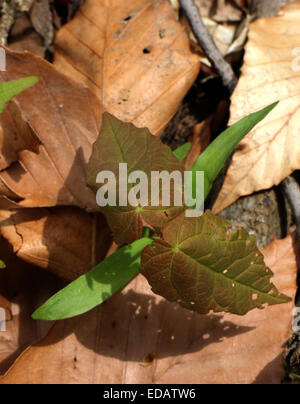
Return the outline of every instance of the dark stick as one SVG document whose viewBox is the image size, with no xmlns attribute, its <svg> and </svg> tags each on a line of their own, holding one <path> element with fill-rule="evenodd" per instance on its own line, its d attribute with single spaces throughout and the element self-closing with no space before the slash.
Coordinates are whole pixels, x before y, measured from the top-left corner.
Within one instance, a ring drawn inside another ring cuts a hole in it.
<svg viewBox="0 0 300 404">
<path fill-rule="evenodd" d="M 300 187 L 298 183 L 292 176 L 288 177 L 283 181 L 281 185 L 284 192 L 291 206 L 293 213 L 297 229 L 298 239 L 300 243 Z"/>
<path fill-rule="evenodd" d="M 179 0 L 181 6 L 188 20 L 194 34 L 199 44 L 205 53 L 212 65 L 221 77 L 224 85 L 229 91 L 231 95 L 237 83 L 237 79 L 229 63 L 225 61 L 221 53 L 215 44 L 213 39 L 204 24 L 199 10 L 197 6 L 195 5 L 193 0 Z"/>
</svg>

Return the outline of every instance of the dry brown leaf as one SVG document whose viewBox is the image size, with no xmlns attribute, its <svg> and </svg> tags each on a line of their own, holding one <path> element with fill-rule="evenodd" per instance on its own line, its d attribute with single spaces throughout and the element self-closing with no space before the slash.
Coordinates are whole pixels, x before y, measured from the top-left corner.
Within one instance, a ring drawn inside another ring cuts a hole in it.
<svg viewBox="0 0 300 404">
<path fill-rule="evenodd" d="M 25 14 L 22 14 L 15 22 L 10 32 L 8 45 L 10 49 L 17 51 L 22 51 L 27 50 L 32 52 L 39 56 L 44 57 L 46 47 L 43 45 L 43 41 L 39 34 L 35 31 L 31 24 L 29 17 Z"/>
<path fill-rule="evenodd" d="M 1 0 L 0 5 L 0 44 L 6 44 L 7 38 L 9 34 L 11 28 L 15 21 L 20 15 L 21 13 L 28 12 L 34 0 Z"/>
<path fill-rule="evenodd" d="M 72 20 L 58 31 L 55 42 L 55 65 L 61 72 L 90 87 L 102 102 L 107 110 L 121 120 L 134 122 L 137 127 L 147 126 L 153 134 L 160 134 L 175 113 L 183 97 L 197 77 L 200 66 L 199 58 L 190 52 L 188 39 L 183 27 L 177 22 L 171 6 L 167 0 L 103 0 L 86 0 Z"/>
<path fill-rule="evenodd" d="M 251 25 L 249 39 L 247 44 L 242 76 L 232 97 L 231 114 L 231 123 L 279 99 L 279 104 L 240 144 L 227 174 L 224 185 L 214 206 L 214 211 L 219 212 L 241 196 L 272 187 L 274 184 L 278 184 L 292 172 L 300 167 L 300 83 L 299 76 L 299 53 L 293 53 L 297 47 L 299 51 L 300 21 L 300 1 L 298 0 L 285 7 L 277 17 L 260 19 Z"/>
<path fill-rule="evenodd" d="M 40 77 L 39 83 L 22 93 L 7 105 L 6 110 L 0 117 L 0 148 L 1 152 L 0 167 L 0 192 L 14 201 L 21 207 L 41 207 L 59 205 L 73 205 L 91 210 L 97 209 L 94 193 L 86 185 L 86 165 L 91 154 L 93 141 L 97 138 L 101 122 L 102 112 L 101 104 L 91 92 L 80 83 L 76 83 L 59 73 L 52 65 L 40 58 L 28 52 L 20 53 L 6 49 L 7 72 L 0 72 L 0 78 L 6 81 L 30 75 L 35 75 Z M 2 208 L 5 201 L 1 198 Z"/>
<path fill-rule="evenodd" d="M 243 17 L 243 13 L 238 2 L 233 1 L 221 0 L 217 0 L 215 3 L 217 3 L 217 5 L 215 4 L 216 10 L 215 15 L 214 13 L 213 18 L 215 21 L 222 22 L 239 22 L 241 21 Z"/>
<path fill-rule="evenodd" d="M 257 16 L 258 17 L 269 17 L 276 16 L 278 13 L 281 7 L 295 0 L 253 0 L 249 3 L 251 3 L 251 12 Z"/>
<path fill-rule="evenodd" d="M 85 186 L 85 164 L 89 157 L 91 144 L 97 136 L 100 124 L 101 112 L 100 102 L 85 89 L 60 75 L 48 63 L 30 55 L 20 55 L 8 52 L 7 57 L 7 73 L 1 77 L 7 80 L 26 75 L 37 74 L 42 78 L 37 85 L 11 102 L 2 118 L 1 164 L 0 186 L 1 194 L 11 199 L 13 203 L 8 204 L 5 198 L 0 200 L 1 207 L 12 208 L 19 206 L 52 206 L 58 204 L 78 206 L 96 210 L 94 195 Z M 104 24 L 102 10 L 111 11 L 114 18 L 105 35 L 113 34 L 115 29 L 120 31 L 118 40 L 113 39 L 105 50 L 106 59 L 103 67 L 100 59 L 83 45 L 84 41 L 90 46 L 98 47 L 102 40 L 99 30 L 93 23 L 85 20 L 81 10 L 71 24 L 67 25 L 58 35 L 58 49 L 62 44 L 59 39 L 72 35 L 72 29 L 84 29 L 80 37 L 83 42 L 76 47 L 76 51 L 84 68 L 89 72 L 97 70 L 105 72 L 115 69 L 113 76 L 105 77 L 104 99 L 114 111 L 122 111 L 124 119 L 131 120 L 143 110 L 137 121 L 143 126 L 151 126 L 152 122 L 158 127 L 162 128 L 172 116 L 185 93 L 194 80 L 199 70 L 199 59 L 189 51 L 189 43 L 182 27 L 175 20 L 170 7 L 166 1 L 162 4 L 143 0 L 124 4 L 121 8 L 118 1 L 111 10 L 109 2 L 103 3 L 92 1 L 86 2 L 84 8 L 91 17 L 91 21 Z M 41 235 L 37 235 L 36 250 L 31 250 L 27 258 L 40 265 L 45 258 L 47 265 L 57 271 L 56 263 L 47 256 L 58 250 L 53 247 L 53 239 L 41 241 Z M 36 226 L 31 220 L 30 238 L 24 242 L 18 253 L 24 257 L 33 234 L 43 226 L 38 213 Z M 19 249 L 20 237 L 11 225 L 8 233 L 4 233 L 13 243 L 15 250 Z M 119 63 L 112 57 L 122 59 L 121 67 L 115 64 L 110 68 L 111 63 Z M 143 53 L 144 48 L 148 52 L 148 45 L 152 47 L 150 54 Z M 147 41 L 155 35 L 155 41 L 149 45 Z M 102 100 L 102 90 L 97 87 L 97 92 Z M 70 65 L 68 69 L 62 68 L 63 73 L 70 73 Z M 50 253 L 46 251 L 46 245 L 52 245 Z M 17 134 L 13 143 L 11 133 Z M 56 65 L 61 68 L 58 55 Z M 121 100 L 114 98 L 116 93 L 120 96 Z M 83 18 L 85 23 L 78 28 Z M 140 44 L 136 41 L 137 37 L 141 38 Z M 128 98 L 128 90 L 133 95 Z M 87 85 L 92 84 L 87 78 Z M 73 51 L 74 37 L 71 46 Z M 64 55 L 69 54 L 66 48 Z M 136 51 L 139 46 L 141 52 Z M 129 110 L 131 115 L 126 115 Z"/>
<path fill-rule="evenodd" d="M 53 17 L 50 7 L 50 0 L 40 0 L 34 2 L 30 11 L 30 16 L 31 22 L 35 30 L 41 35 L 44 40 L 44 43 L 46 47 L 50 46 L 54 38 Z"/>
<path fill-rule="evenodd" d="M 193 130 L 193 133 L 191 141 L 191 148 L 188 153 L 185 159 L 184 164 L 186 170 L 190 170 L 193 166 L 197 160 L 199 156 L 205 149 L 209 145 L 211 137 L 211 124 L 213 116 L 211 115 L 210 117 L 200 123 L 196 124 Z"/>
<path fill-rule="evenodd" d="M 30 75 L 38 75 L 40 79 L 39 83 L 7 105 L 6 110 L 0 117 L 0 140 L 1 150 L 0 169 L 0 185 L 1 195 L 0 204 L 2 208 L 63 205 L 75 205 L 92 209 L 97 209 L 94 193 L 86 187 L 86 164 L 90 156 L 93 142 L 97 138 L 102 114 L 101 104 L 83 85 L 76 83 L 57 72 L 54 67 L 40 58 L 29 53 L 20 53 L 7 50 L 7 72 L 0 73 L 4 79 L 9 80 Z M 2 234 L 9 240 L 18 256 L 30 262 L 49 269 L 64 278 L 71 280 L 89 269 L 104 257 L 110 243 L 110 232 L 103 217 L 98 214 L 98 222 L 93 224 L 93 217 L 83 211 L 62 207 L 53 210 L 41 209 L 21 210 L 17 212 L 0 211 L 0 225 Z"/>
<path fill-rule="evenodd" d="M 0 238 L 0 255 L 6 264 L 6 269 L 0 271 L 0 307 L 5 309 L 6 315 L 6 331 L 0 331 L 0 374 L 4 373 L 25 348 L 42 338 L 48 333 L 52 323 L 32 321 L 31 315 L 38 305 L 57 290 L 63 286 L 63 283 L 53 276 L 43 272 L 19 259 L 13 254 L 10 246 L 4 239 Z"/>
<path fill-rule="evenodd" d="M 89 270 L 96 264 L 104 259 L 112 241 L 111 234 L 103 215 L 97 213 L 89 214 L 80 209 L 69 207 L 58 207 L 50 209 L 23 209 L 15 211 L 0 210 L 0 226 L 2 235 L 12 244 L 18 257 L 46 269 L 67 280 L 71 281 Z"/>
<path fill-rule="evenodd" d="M 103 305 L 80 317 L 57 323 L 46 338 L 23 353 L 10 370 L 0 381 L 3 384 L 26 383 L 194 383 L 279 383 L 283 374 L 282 351 L 291 327 L 293 303 L 270 307 L 263 310 L 255 310 L 242 317 L 231 315 L 197 315 L 164 300 L 160 297 L 152 294 L 146 280 L 140 276 L 133 281 L 126 289 Z M 271 267 L 275 275 L 274 281 L 279 289 L 291 297 L 295 297 L 296 262 L 294 237 L 289 236 L 285 239 L 273 242 L 264 252 L 267 265 Z"/>
</svg>

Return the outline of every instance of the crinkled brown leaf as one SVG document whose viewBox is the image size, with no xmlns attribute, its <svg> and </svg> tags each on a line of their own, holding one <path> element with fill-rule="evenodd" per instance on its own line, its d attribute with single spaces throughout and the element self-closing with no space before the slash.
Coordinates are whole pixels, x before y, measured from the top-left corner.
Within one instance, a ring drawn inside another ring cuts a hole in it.
<svg viewBox="0 0 300 404">
<path fill-rule="evenodd" d="M 95 197 L 86 185 L 86 164 L 91 154 L 93 142 L 96 140 L 100 127 L 102 112 L 101 104 L 93 94 L 81 84 L 76 83 L 62 75 L 50 64 L 42 59 L 28 52 L 20 53 L 6 49 L 7 71 L 0 73 L 0 79 L 7 81 L 34 74 L 40 78 L 39 82 L 33 87 L 15 98 L 6 108 L 6 112 L 0 115 L 0 142 L 1 154 L 0 165 L 1 171 L 0 176 L 1 206 L 8 206 L 4 197 L 8 197 L 20 207 L 28 207 L 62 205 L 72 205 L 92 210 L 97 208 Z"/>
<path fill-rule="evenodd" d="M 48 332 L 51 326 L 52 322 L 36 322 L 31 319 L 31 315 L 34 309 L 58 289 L 63 286 L 63 283 L 50 274 L 45 273 L 17 258 L 13 253 L 7 241 L 0 237 L 0 255 L 6 264 L 6 269 L 0 271 L 0 308 L 4 309 L 6 314 L 5 331 L 1 328 L 0 335 L 0 374 L 4 373 L 23 350 L 45 336 Z"/>
<path fill-rule="evenodd" d="M 72 281 L 90 269 L 104 258 L 112 242 L 111 233 L 103 216 L 98 213 L 89 214 L 80 209 L 69 207 L 59 207 L 50 209 L 43 208 L 39 209 L 19 209 L 15 211 L 0 210 L 0 221 L 1 233 L 13 246 L 18 257 L 51 271 L 62 278 Z"/>
<path fill-rule="evenodd" d="M 182 174 L 182 167 L 176 158 L 172 153 L 170 148 L 162 144 L 160 140 L 151 134 L 147 128 L 136 128 L 133 124 L 122 122 L 106 112 L 103 116 L 103 124 L 98 138 L 94 145 L 92 155 L 88 165 L 87 176 L 88 185 L 96 192 L 104 184 L 97 184 L 96 180 L 98 172 L 108 170 L 114 173 L 116 177 L 117 201 L 119 201 L 119 163 L 127 163 L 128 177 L 132 171 L 141 170 L 146 174 L 149 182 L 151 181 L 151 172 L 165 170 L 169 172 L 178 171 Z M 172 198 L 170 198 L 170 207 L 159 206 L 157 207 L 150 206 L 151 196 L 150 184 L 148 184 L 148 206 L 140 207 L 124 206 L 107 206 L 100 208 L 106 217 L 110 227 L 113 232 L 116 242 L 120 244 L 129 243 L 141 237 L 143 226 L 149 226 L 157 230 L 159 230 L 170 220 L 179 214 L 183 211 L 183 207 L 172 207 Z M 174 193 L 174 183 L 172 182 L 170 188 L 172 196 Z M 128 185 L 128 193 L 133 186 Z"/>
<path fill-rule="evenodd" d="M 60 71 L 85 84 L 98 96 L 108 111 L 123 121 L 130 121 L 139 127 L 148 127 L 153 134 L 160 133 L 175 113 L 182 99 L 198 75 L 200 64 L 199 58 L 191 53 L 187 36 L 181 24 L 177 22 L 171 6 L 167 0 L 103 0 L 86 0 L 72 20 L 58 31 L 55 42 L 55 65 Z"/>
<path fill-rule="evenodd" d="M 275 286 L 269 282 L 273 275 L 272 271 L 265 266 L 263 257 L 256 246 L 255 237 L 251 236 L 243 229 L 234 230 L 229 223 L 207 211 L 203 216 L 192 220 L 182 215 L 171 222 L 163 229 L 162 239 L 155 239 L 154 247 L 146 247 L 143 252 L 141 272 L 145 275 L 151 286 L 153 291 L 170 301 L 178 303 L 184 307 L 206 315 L 211 309 L 215 312 L 230 312 L 235 314 L 242 315 L 255 308 L 261 308 L 266 304 L 274 305 L 288 302 L 290 298 L 279 293 Z"/>
<path fill-rule="evenodd" d="M 191 312 L 152 293 L 148 284 L 144 277 L 138 277 L 121 293 L 115 296 L 104 305 L 80 317 L 57 323 L 46 338 L 23 353 L 7 374 L 1 380 L 2 384 L 31 383 L 127 383 L 220 383 L 224 384 L 235 383 L 279 383 L 284 373 L 282 357 L 283 348 L 291 329 L 293 301 L 284 305 L 270 306 L 263 310 L 254 310 L 242 317 L 229 314 L 210 315 L 201 315 Z M 290 236 L 283 240 L 276 241 L 263 251 L 266 262 L 274 272 L 274 281 L 277 287 L 293 299 L 295 297 L 297 268 L 295 250 L 295 239 Z"/>
<path fill-rule="evenodd" d="M 264 121 L 259 124 L 243 140 L 234 156 L 223 186 L 214 206 L 214 211 L 219 212 L 241 196 L 251 194 L 256 191 L 269 188 L 280 183 L 285 178 L 296 169 L 300 169 L 300 144 L 299 140 L 300 128 L 300 90 L 299 67 L 300 5 L 298 0 L 283 8 L 278 16 L 271 18 L 262 18 L 251 24 L 242 74 L 232 98 L 231 111 L 231 123 L 235 122 L 239 119 L 279 99 L 279 104 Z"/>
</svg>

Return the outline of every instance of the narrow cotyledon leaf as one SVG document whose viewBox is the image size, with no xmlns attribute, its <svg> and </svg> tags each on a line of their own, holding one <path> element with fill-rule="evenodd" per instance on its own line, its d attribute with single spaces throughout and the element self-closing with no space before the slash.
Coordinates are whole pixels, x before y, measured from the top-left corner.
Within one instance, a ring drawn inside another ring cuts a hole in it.
<svg viewBox="0 0 300 404">
<path fill-rule="evenodd" d="M 199 157 L 191 170 L 192 172 L 200 171 L 204 171 L 204 199 L 206 198 L 212 186 L 214 181 L 226 162 L 232 152 L 242 139 L 261 121 L 269 114 L 278 103 L 278 101 L 257 112 L 251 114 L 240 120 L 224 131 L 211 143 Z M 193 190 L 195 186 L 193 182 Z"/>
<path fill-rule="evenodd" d="M 186 156 L 189 151 L 191 147 L 191 143 L 189 142 L 187 142 L 173 151 L 173 155 L 180 161 L 178 162 L 182 162 Z"/>
<path fill-rule="evenodd" d="M 12 99 L 12 98 L 35 84 L 39 79 L 38 77 L 34 76 L 31 76 L 19 79 L 5 82 L 0 82 L 0 113 L 4 112 L 4 107 L 5 103 Z"/>
<path fill-rule="evenodd" d="M 47 302 L 35 311 L 32 316 L 34 319 L 51 320 L 60 320 L 76 316 L 86 312 L 99 305 L 108 299 L 121 289 L 132 279 L 139 273 L 141 258 L 141 253 L 145 247 L 150 245 L 153 241 L 151 238 L 144 237 L 122 248 L 107 258 L 87 273 L 81 276 L 76 280 L 50 298 Z"/>
</svg>

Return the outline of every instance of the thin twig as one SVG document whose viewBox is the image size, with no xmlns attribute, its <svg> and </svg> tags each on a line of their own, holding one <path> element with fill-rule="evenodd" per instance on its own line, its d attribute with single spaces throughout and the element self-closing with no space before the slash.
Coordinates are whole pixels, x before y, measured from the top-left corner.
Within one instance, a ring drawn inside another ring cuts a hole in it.
<svg viewBox="0 0 300 404">
<path fill-rule="evenodd" d="M 224 85 L 228 90 L 231 94 L 236 86 L 237 82 L 237 79 L 230 64 L 224 59 L 221 53 L 217 47 L 212 37 L 208 31 L 202 20 L 200 12 L 198 8 L 195 4 L 193 0 L 179 0 L 181 6 L 188 20 L 192 30 L 199 44 L 205 53 L 212 65 L 221 77 Z"/>
<path fill-rule="evenodd" d="M 284 192 L 287 197 L 287 198 L 292 209 L 296 225 L 299 243 L 300 241 L 300 187 L 298 183 L 292 176 L 288 177 L 283 181 L 281 185 Z"/>
</svg>

